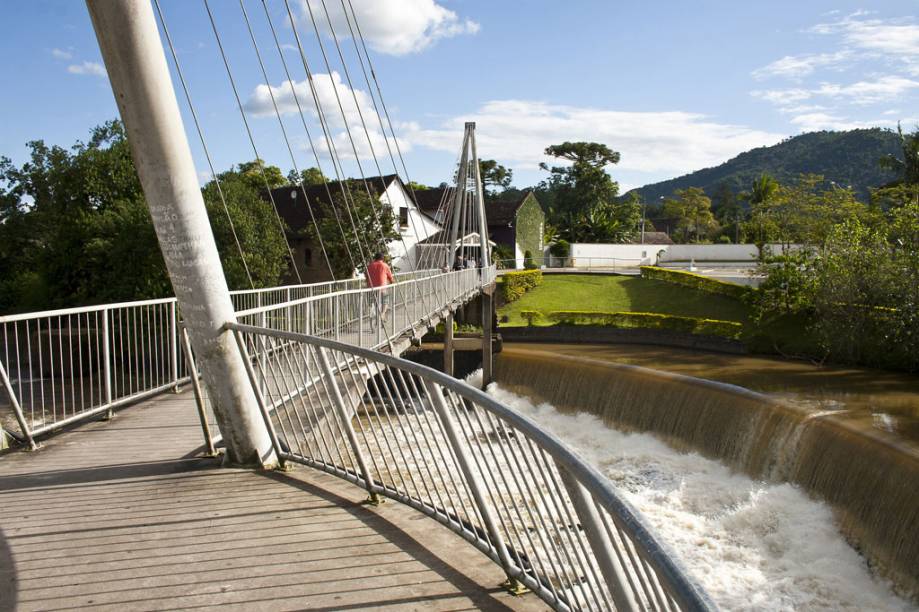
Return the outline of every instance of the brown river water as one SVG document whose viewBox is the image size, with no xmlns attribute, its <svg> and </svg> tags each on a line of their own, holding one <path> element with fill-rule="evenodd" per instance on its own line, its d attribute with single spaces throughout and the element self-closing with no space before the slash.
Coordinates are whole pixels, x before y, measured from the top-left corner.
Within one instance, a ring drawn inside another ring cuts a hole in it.
<svg viewBox="0 0 919 612">
<path fill-rule="evenodd" d="M 655 346 L 506 343 L 494 366 L 498 392 L 507 394 L 507 402 L 519 397 L 572 418 L 585 413 L 623 434 L 651 434 L 680 454 L 689 451 L 718 462 L 730 471 L 703 485 L 690 502 L 680 501 L 681 506 L 707 503 L 708 491 L 723 487 L 732 501 L 691 516 L 729 516 L 746 502 L 730 497 L 744 491 L 754 499 L 759 491 L 779 491 L 785 482 L 805 496 L 795 502 L 780 501 L 750 524 L 753 531 L 770 530 L 776 516 L 785 516 L 789 525 L 744 548 L 744 552 L 771 546 L 769 538 L 779 537 L 790 542 L 806 542 L 808 530 L 827 524 L 810 503 L 823 503 L 834 512 L 831 523 L 867 561 L 875 576 L 893 581 L 900 593 L 919 594 L 919 378 L 874 370 L 828 366 L 756 356 L 729 355 Z M 834 572 L 826 569 L 813 576 L 806 568 L 823 562 L 831 568 L 840 558 L 828 544 L 809 562 L 793 547 L 779 559 L 762 561 L 764 577 L 793 558 L 802 571 L 795 575 L 796 593 L 781 609 L 913 609 L 907 602 L 844 605 L 834 596 L 813 607 L 798 599 L 814 592 L 807 580 L 826 581 Z M 631 443 L 627 437 L 584 443 L 602 466 Z M 710 466 L 685 470 L 670 480 L 685 483 L 716 468 Z M 640 453 L 653 463 L 667 457 L 676 462 L 696 460 L 675 458 L 662 449 Z M 585 421 L 571 435 L 605 435 Z M 731 474 L 745 474 L 749 479 L 735 491 Z M 738 533 L 726 526 L 721 541 L 731 541 Z M 640 481 L 649 468 L 644 466 L 636 472 Z M 746 608 L 734 600 L 727 608 Z M 815 520 L 804 530 L 806 517 Z M 724 584 L 726 594 L 735 588 Z M 824 584 L 819 588 L 840 589 Z"/>
<path fill-rule="evenodd" d="M 837 417 L 896 434 L 904 440 L 919 446 L 919 376 L 853 367 L 816 365 L 809 362 L 750 355 L 734 355 L 655 346 L 627 345 L 601 345 L 506 343 L 507 349 L 544 351 L 605 361 L 628 364 L 736 385 L 819 411 L 838 411 Z"/>
</svg>

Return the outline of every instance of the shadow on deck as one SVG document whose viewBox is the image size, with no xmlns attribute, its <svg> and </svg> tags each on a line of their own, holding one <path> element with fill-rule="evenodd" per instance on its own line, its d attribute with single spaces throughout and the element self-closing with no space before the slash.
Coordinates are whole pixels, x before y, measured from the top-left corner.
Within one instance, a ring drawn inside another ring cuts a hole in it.
<svg viewBox="0 0 919 612">
<path fill-rule="evenodd" d="M 496 587 L 504 578 L 502 570 L 456 535 L 417 512 L 393 502 L 374 509 L 362 505 L 365 492 L 330 476 L 302 467 L 291 473 L 223 469 L 215 459 L 200 458 L 201 438 L 191 393 L 164 395 L 119 413 L 113 422 L 91 422 L 45 441 L 42 451 L 0 456 L 0 611 L 21 610 L 109 609 L 113 610 L 220 609 L 269 610 L 291 609 L 342 610 L 372 608 L 411 609 L 543 609 L 536 596 L 512 597 Z"/>
</svg>

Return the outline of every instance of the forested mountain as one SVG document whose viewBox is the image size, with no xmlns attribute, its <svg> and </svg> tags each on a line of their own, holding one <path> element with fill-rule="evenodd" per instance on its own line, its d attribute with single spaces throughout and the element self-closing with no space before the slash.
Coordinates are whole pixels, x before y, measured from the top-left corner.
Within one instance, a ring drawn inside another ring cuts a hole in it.
<svg viewBox="0 0 919 612">
<path fill-rule="evenodd" d="M 723 183 L 736 193 L 749 189 L 754 179 L 765 172 L 771 175 L 781 183 L 787 183 L 802 173 L 820 174 L 842 186 L 852 186 L 860 200 L 867 201 L 868 189 L 880 186 L 897 178 L 880 167 L 878 161 L 884 154 L 901 154 L 896 132 L 874 128 L 838 132 L 830 131 L 812 132 L 793 137 L 772 146 L 752 149 L 716 167 L 703 169 L 680 177 L 634 189 L 647 203 L 656 203 L 661 196 L 670 197 L 675 190 L 701 186 L 707 194 L 713 195 Z"/>
</svg>

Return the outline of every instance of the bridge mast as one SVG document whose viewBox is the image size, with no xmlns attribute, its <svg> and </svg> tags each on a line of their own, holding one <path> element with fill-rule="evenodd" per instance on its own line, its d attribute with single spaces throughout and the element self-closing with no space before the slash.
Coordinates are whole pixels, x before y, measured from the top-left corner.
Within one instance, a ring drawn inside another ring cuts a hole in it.
<svg viewBox="0 0 919 612">
<path fill-rule="evenodd" d="M 257 407 L 253 390 L 247 378 L 244 364 L 230 332 L 224 331 L 224 323 L 237 321 L 210 226 L 151 4 L 149 0 L 86 0 L 117 104 L 128 135 L 128 139 L 170 278 L 211 398 L 215 414 L 226 445 L 227 457 L 231 464 L 270 466 L 276 462 L 268 434 Z"/>
</svg>

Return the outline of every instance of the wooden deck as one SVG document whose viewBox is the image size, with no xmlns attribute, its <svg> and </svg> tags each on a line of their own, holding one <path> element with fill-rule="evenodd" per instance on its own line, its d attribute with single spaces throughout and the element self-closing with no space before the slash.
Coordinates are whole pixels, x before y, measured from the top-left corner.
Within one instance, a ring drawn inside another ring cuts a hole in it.
<svg viewBox="0 0 919 612">
<path fill-rule="evenodd" d="M 100 609 L 110 611 L 220 608 L 224 610 L 348 610 L 373 608 L 398 610 L 543 609 L 536 596 L 512 597 L 496 586 L 505 578 L 498 567 L 449 530 L 395 501 L 373 508 L 361 505 L 365 492 L 332 477 L 301 466 L 288 474 L 219 468 L 219 460 L 201 457 L 202 440 L 190 392 L 164 395 L 122 411 L 110 422 L 91 422 L 45 440 L 41 451 L 0 454 L 0 611 Z"/>
</svg>

